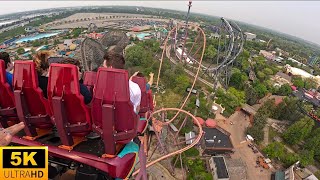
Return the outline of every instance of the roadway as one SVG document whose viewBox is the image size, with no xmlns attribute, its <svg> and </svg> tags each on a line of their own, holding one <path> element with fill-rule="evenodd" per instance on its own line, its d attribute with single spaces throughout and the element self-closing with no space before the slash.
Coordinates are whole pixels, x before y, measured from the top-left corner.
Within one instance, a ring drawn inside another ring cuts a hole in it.
<svg viewBox="0 0 320 180">
<path fill-rule="evenodd" d="M 293 95 L 297 97 L 301 100 L 305 100 L 308 101 L 314 105 L 318 107 L 320 106 L 320 101 L 315 98 L 310 99 L 305 97 L 304 94 L 304 92 L 302 91 L 295 91 L 297 92 L 293 92 Z"/>
</svg>

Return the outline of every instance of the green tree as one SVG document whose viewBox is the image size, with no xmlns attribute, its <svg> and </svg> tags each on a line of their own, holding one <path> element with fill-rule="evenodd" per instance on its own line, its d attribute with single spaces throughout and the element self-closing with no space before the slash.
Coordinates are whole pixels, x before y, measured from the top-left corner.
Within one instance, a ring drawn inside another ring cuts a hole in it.
<svg viewBox="0 0 320 180">
<path fill-rule="evenodd" d="M 41 46 L 41 42 L 38 40 L 36 40 L 32 42 L 32 46 L 35 47 Z"/>
<path fill-rule="evenodd" d="M 129 47 L 126 51 L 125 57 L 126 61 L 126 65 L 128 61 L 128 63 L 127 67 L 134 66 L 140 66 L 147 67 L 152 63 L 153 59 L 152 55 L 141 46 L 139 45 L 134 45 L 136 46 Z"/>
<path fill-rule="evenodd" d="M 289 153 L 285 153 L 280 159 L 284 164 L 286 168 L 290 167 L 293 163 L 295 163 L 299 160 L 299 156 L 297 154 Z"/>
<path fill-rule="evenodd" d="M 256 57 L 253 59 L 253 62 L 255 62 L 255 70 L 258 72 L 263 70 L 266 66 L 266 59 L 264 57 L 260 56 Z"/>
<path fill-rule="evenodd" d="M 258 99 L 258 95 L 254 88 L 250 85 L 245 85 L 244 88 L 245 93 L 246 101 L 249 105 L 253 105 L 257 103 Z"/>
<path fill-rule="evenodd" d="M 25 51 L 24 48 L 18 48 L 17 51 L 18 54 L 22 54 L 26 52 Z"/>
<path fill-rule="evenodd" d="M 73 38 L 75 38 L 79 37 L 79 36 L 81 33 L 81 29 L 79 28 L 75 28 L 74 30 L 73 28 L 72 34 Z"/>
<path fill-rule="evenodd" d="M 277 107 L 275 110 L 275 113 L 273 114 L 273 118 L 281 120 L 287 120 L 293 122 L 294 122 L 302 118 L 303 117 L 299 110 L 298 112 L 299 106 L 298 108 L 299 100 L 296 98 L 290 97 L 286 97 Z"/>
<path fill-rule="evenodd" d="M 265 85 L 261 83 L 257 82 L 255 83 L 254 84 L 254 89 L 257 94 L 258 94 L 258 97 L 259 99 L 265 96 L 268 92 L 268 91 Z"/>
<path fill-rule="evenodd" d="M 307 117 L 304 117 L 290 126 L 285 132 L 283 135 L 284 138 L 287 143 L 293 145 L 298 143 L 303 140 L 303 139 L 309 135 L 314 125 L 314 121 L 311 119 Z"/>
<path fill-rule="evenodd" d="M 320 146 L 320 128 L 316 128 L 318 129 L 313 130 L 311 134 L 307 140 L 306 138 L 305 149 L 317 151 Z"/>
<path fill-rule="evenodd" d="M 237 99 L 240 104 L 246 103 L 245 102 L 245 95 L 244 91 L 240 91 L 232 87 L 230 87 L 227 91 L 228 94 L 230 95 L 234 95 Z"/>
<path fill-rule="evenodd" d="M 217 103 L 222 105 L 226 110 L 224 111 L 224 115 L 229 116 L 235 111 L 236 107 L 240 106 L 241 104 L 245 102 L 245 94 L 243 91 L 239 91 L 232 87 L 230 87 L 227 92 L 226 92 L 219 88 L 217 91 L 217 96 L 216 94 L 217 99 Z"/>
<path fill-rule="evenodd" d="M 283 85 L 278 89 L 277 93 L 278 95 L 287 96 L 291 94 L 292 92 L 292 90 L 289 84 L 285 84 Z"/>
<path fill-rule="evenodd" d="M 307 89 L 316 89 L 317 87 L 317 83 L 315 79 L 311 78 L 306 78 L 304 82 L 305 82 L 304 87 Z"/>
<path fill-rule="evenodd" d="M 264 68 L 263 71 L 264 74 L 269 75 L 273 75 L 273 73 L 272 69 L 268 68 Z"/>
<path fill-rule="evenodd" d="M 264 139 L 264 135 L 262 130 L 261 127 L 255 126 L 253 126 L 247 129 L 247 134 L 251 135 L 255 140 L 258 144 L 259 143 Z"/>
<path fill-rule="evenodd" d="M 313 164 L 314 160 L 314 150 L 305 150 L 307 149 L 303 150 L 300 153 L 299 160 L 302 166 L 306 167 L 308 165 Z"/>
<path fill-rule="evenodd" d="M 248 69 L 250 65 L 249 61 L 248 60 L 250 56 L 250 54 L 245 48 L 242 53 L 237 57 L 236 62 L 237 62 L 236 65 L 243 71 L 249 70 Z"/>
<path fill-rule="evenodd" d="M 257 76 L 261 81 L 265 80 L 267 76 L 266 75 L 266 74 L 260 71 L 258 73 L 257 71 Z"/>
<path fill-rule="evenodd" d="M 199 151 L 194 147 L 191 148 L 184 152 L 187 157 L 194 157 L 199 156 Z"/>
<path fill-rule="evenodd" d="M 232 86 L 238 89 L 243 89 L 244 85 L 245 87 L 245 83 L 248 79 L 248 76 L 244 73 L 238 72 L 236 72 L 232 74 L 230 78 L 230 86 Z"/>
<path fill-rule="evenodd" d="M 216 56 L 217 52 L 217 51 L 213 45 L 209 45 L 206 49 L 204 56 L 205 59 L 207 59 L 211 60 Z"/>
<path fill-rule="evenodd" d="M 303 88 L 304 86 L 304 82 L 301 76 L 295 76 L 292 78 L 292 82 L 294 85 L 295 86 L 299 88 Z"/>
<path fill-rule="evenodd" d="M 179 75 L 175 80 L 175 86 L 174 91 L 178 93 L 180 92 L 184 92 L 189 85 L 190 84 L 189 82 L 189 78 L 185 75 Z"/>
<path fill-rule="evenodd" d="M 269 158 L 279 158 L 283 156 L 285 152 L 285 148 L 283 144 L 279 142 L 274 142 L 272 143 L 271 143 L 266 147 L 263 149 L 263 152 L 267 154 Z"/>
</svg>

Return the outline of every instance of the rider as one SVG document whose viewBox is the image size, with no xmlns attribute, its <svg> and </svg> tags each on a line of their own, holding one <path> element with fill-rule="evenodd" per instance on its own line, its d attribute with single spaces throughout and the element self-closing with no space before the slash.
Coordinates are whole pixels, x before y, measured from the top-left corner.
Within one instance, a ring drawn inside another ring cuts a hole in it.
<svg viewBox="0 0 320 180">
<path fill-rule="evenodd" d="M 151 86 L 152 86 L 154 77 L 154 73 L 150 72 L 149 75 L 149 80 L 146 85 L 146 89 L 147 91 L 150 90 Z M 140 72 L 138 71 L 134 73 L 130 78 L 130 80 L 131 80 L 133 76 L 144 77 L 146 77 Z"/>
<path fill-rule="evenodd" d="M 81 95 L 85 98 L 84 99 L 85 104 L 89 104 L 90 103 L 92 99 L 92 95 L 86 86 L 81 83 L 81 80 L 79 83 L 80 87 L 80 91 Z M 79 80 L 81 79 L 80 76 L 81 78 L 80 66 L 80 62 L 78 60 L 70 58 L 67 58 L 62 60 L 58 63 L 65 64 L 69 64 L 76 65 L 78 69 L 79 73 Z"/>
<path fill-rule="evenodd" d="M 50 52 L 48 51 L 38 51 L 34 57 L 33 61 L 35 62 L 36 68 L 38 75 L 38 83 L 40 88 L 43 92 L 44 97 L 47 98 L 48 77 L 49 73 L 49 64 L 48 59 L 50 55 Z"/>
<path fill-rule="evenodd" d="M 12 88 L 12 82 L 13 76 L 11 72 L 12 71 L 14 66 L 13 67 L 13 63 L 11 61 L 9 54 L 6 52 L 0 52 L 0 59 L 4 60 L 5 64 L 6 72 L 6 77 L 7 81 L 11 88 Z"/>
</svg>

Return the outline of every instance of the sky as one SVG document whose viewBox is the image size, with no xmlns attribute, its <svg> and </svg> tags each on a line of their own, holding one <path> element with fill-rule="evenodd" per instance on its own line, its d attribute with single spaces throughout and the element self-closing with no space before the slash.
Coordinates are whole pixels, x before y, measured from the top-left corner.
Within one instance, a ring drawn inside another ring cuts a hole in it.
<svg viewBox="0 0 320 180">
<path fill-rule="evenodd" d="M 192 4 L 191 12 L 201 13 L 240 21 L 264 27 L 299 37 L 318 44 L 320 45 L 320 25 L 319 21 L 320 13 L 320 1 L 202 1 L 194 0 Z M 133 6 L 131 5 L 150 7 L 187 11 L 187 7 L 188 1 L 71 1 L 67 0 L 61 1 L 0 1 L 1 7 L 0 15 L 16 12 L 21 12 L 30 10 L 51 8 L 58 7 L 86 6 L 107 5 L 124 5 Z"/>
</svg>

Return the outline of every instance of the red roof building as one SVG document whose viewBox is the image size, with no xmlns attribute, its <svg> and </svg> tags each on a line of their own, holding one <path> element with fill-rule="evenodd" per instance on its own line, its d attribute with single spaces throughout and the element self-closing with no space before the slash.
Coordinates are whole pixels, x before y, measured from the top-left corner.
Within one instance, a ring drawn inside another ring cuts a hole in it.
<svg viewBox="0 0 320 180">
<path fill-rule="evenodd" d="M 141 31 L 141 28 L 136 26 L 131 29 L 131 30 L 135 32 L 137 32 Z"/>
<path fill-rule="evenodd" d="M 215 128 L 217 125 L 216 121 L 212 119 L 207 119 L 205 122 L 206 126 L 211 128 Z"/>
<path fill-rule="evenodd" d="M 196 117 L 196 118 L 202 127 L 203 124 L 204 126 L 205 121 L 200 117 Z M 194 119 L 193 122 L 195 124 L 197 124 Z"/>
<path fill-rule="evenodd" d="M 93 39 L 99 39 L 103 37 L 103 34 L 99 33 L 96 33 L 94 32 L 87 35 L 87 36 Z"/>
</svg>

